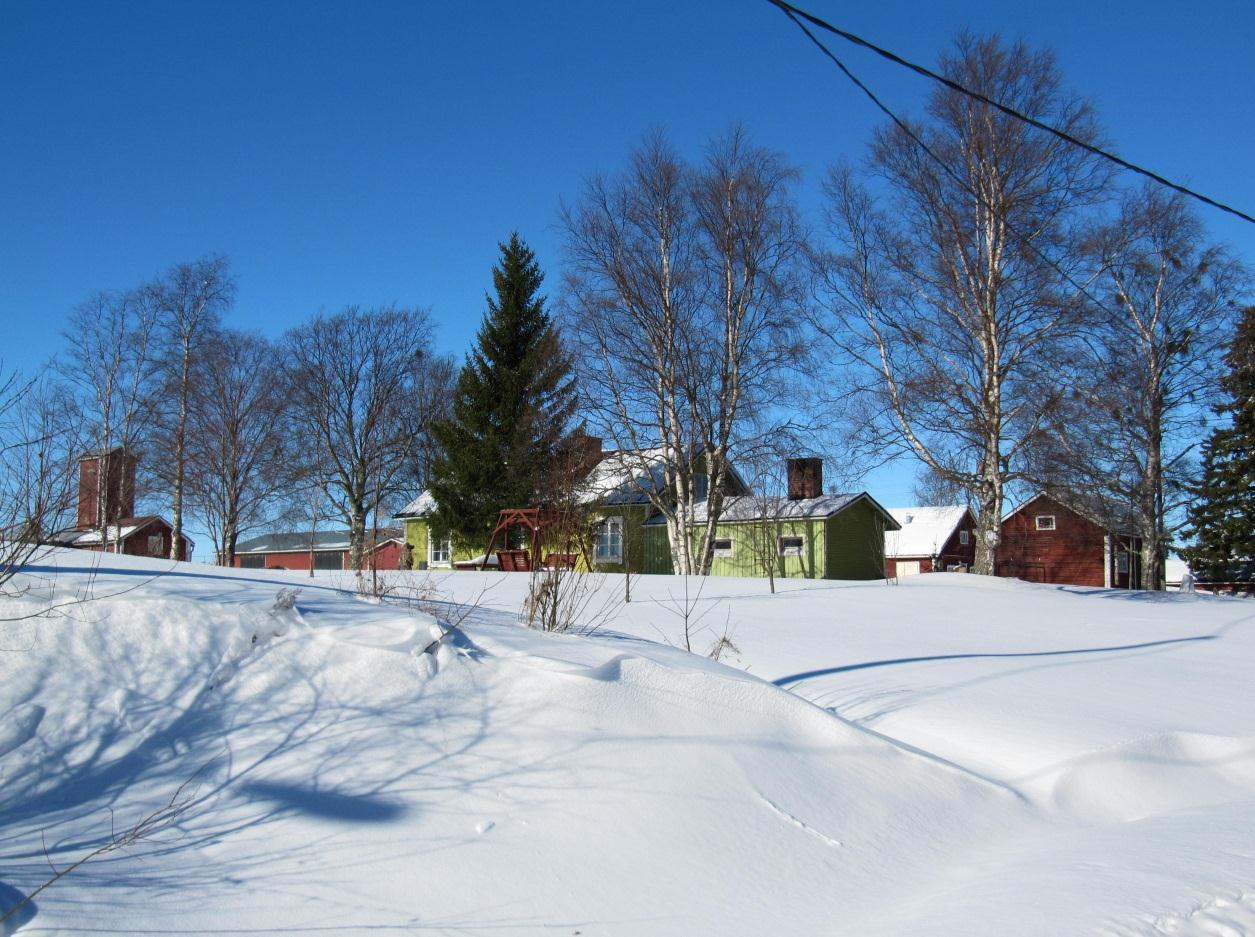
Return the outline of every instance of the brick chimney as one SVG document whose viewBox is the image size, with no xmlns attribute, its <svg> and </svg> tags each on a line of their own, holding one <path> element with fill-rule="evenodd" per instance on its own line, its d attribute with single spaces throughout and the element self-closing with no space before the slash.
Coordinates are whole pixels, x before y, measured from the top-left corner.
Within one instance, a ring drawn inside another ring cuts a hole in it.
<svg viewBox="0 0 1255 937">
<path fill-rule="evenodd" d="M 603 454 L 603 441 L 600 437 L 596 437 L 580 432 L 575 435 L 574 445 L 577 461 L 583 471 L 589 471 L 601 461 Z"/>
<path fill-rule="evenodd" d="M 789 500 L 798 500 L 821 497 L 823 493 L 822 459 L 817 457 L 789 458 L 786 463 L 787 473 L 787 491 Z"/>
<path fill-rule="evenodd" d="M 82 456 L 79 460 L 79 495 L 77 525 L 78 529 L 93 529 L 134 515 L 136 457 L 119 447 L 106 452 Z"/>
</svg>

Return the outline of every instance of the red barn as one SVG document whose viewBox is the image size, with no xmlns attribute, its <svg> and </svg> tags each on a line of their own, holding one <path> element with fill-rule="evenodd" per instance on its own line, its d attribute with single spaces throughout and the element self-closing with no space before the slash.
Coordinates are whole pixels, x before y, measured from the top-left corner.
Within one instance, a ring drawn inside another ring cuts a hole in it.
<svg viewBox="0 0 1255 937">
<path fill-rule="evenodd" d="M 234 566 L 238 568 L 304 570 L 331 570 L 350 570 L 349 533 L 346 529 L 329 531 L 286 533 L 273 533 L 253 538 L 237 545 Z M 377 540 L 372 551 L 369 546 L 372 541 L 372 532 L 367 532 L 367 544 L 364 550 L 366 567 L 381 570 L 395 570 L 401 567 L 401 555 L 405 545 L 403 531 L 393 528 L 380 528 L 377 533 Z"/>
<path fill-rule="evenodd" d="M 164 518 L 154 515 L 134 516 L 136 457 L 121 447 L 109 451 L 85 455 L 79 459 L 79 495 L 76 526 L 53 534 L 47 539 L 52 543 L 73 548 L 159 558 L 169 557 L 173 527 Z M 185 535 L 179 538 L 178 560 L 190 560 L 194 543 Z"/>
<path fill-rule="evenodd" d="M 996 575 L 1034 582 L 1099 587 L 1129 588 L 1140 582 L 1140 539 L 1127 534 L 1112 534 L 1103 524 L 1045 494 L 1039 494 L 1003 518 Z"/>
</svg>

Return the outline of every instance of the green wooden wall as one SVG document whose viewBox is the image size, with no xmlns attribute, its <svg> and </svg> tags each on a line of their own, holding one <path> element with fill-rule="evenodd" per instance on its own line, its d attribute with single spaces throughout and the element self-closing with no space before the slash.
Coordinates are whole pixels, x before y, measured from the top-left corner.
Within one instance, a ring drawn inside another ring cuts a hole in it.
<svg viewBox="0 0 1255 937">
<path fill-rule="evenodd" d="M 864 498 L 827 520 L 826 578 L 855 580 L 884 578 L 884 543 L 885 517 Z"/>
</svg>

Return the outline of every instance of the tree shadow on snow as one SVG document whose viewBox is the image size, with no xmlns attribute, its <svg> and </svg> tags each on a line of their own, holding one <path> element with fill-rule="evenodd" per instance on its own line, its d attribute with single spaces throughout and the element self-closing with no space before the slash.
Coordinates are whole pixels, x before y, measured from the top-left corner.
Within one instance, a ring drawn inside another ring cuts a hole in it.
<svg viewBox="0 0 1255 937">
<path fill-rule="evenodd" d="M 772 681 L 776 686 L 784 687 L 797 684 L 813 678 L 861 670 L 897 665 L 939 661 L 974 659 L 1014 659 L 1052 657 L 1133 651 L 1168 646 L 1216 640 L 1218 635 L 1203 635 L 1123 645 L 1033 652 L 977 652 L 887 659 L 843 665 L 784 676 Z"/>
</svg>

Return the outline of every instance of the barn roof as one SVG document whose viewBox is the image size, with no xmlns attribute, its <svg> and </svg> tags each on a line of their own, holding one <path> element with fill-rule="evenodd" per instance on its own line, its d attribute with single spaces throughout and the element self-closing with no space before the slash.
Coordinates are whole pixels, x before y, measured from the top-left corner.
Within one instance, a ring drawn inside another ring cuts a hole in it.
<svg viewBox="0 0 1255 937">
<path fill-rule="evenodd" d="M 236 554 L 286 553 L 307 551 L 311 549 L 311 532 L 287 532 L 283 533 L 271 533 L 252 538 L 237 545 Z M 312 538 L 314 552 L 343 551 L 350 549 L 348 530 L 314 531 Z M 377 543 L 381 545 L 392 540 L 403 540 L 403 532 L 396 528 L 379 528 Z M 371 532 L 367 531 L 367 540 L 371 538 Z"/>
</svg>

